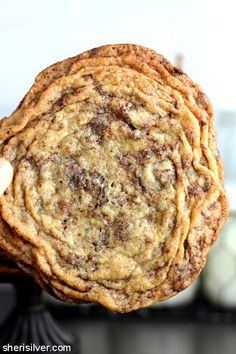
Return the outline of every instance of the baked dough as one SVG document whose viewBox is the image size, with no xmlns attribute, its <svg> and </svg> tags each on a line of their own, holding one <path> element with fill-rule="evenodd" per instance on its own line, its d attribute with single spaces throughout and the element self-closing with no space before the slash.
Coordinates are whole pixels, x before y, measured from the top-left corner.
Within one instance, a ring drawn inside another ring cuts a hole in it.
<svg viewBox="0 0 236 354">
<path fill-rule="evenodd" d="M 62 300 L 73 302 L 97 302 L 113 311 L 126 312 L 164 300 L 176 294 L 193 282 L 203 268 L 209 251 L 227 217 L 227 204 L 223 183 L 223 169 L 217 149 L 213 113 L 209 100 L 199 87 L 180 70 L 171 65 L 164 57 L 151 50 L 137 45 L 124 44 L 103 46 L 54 64 L 39 74 L 30 90 L 11 116 L 2 120 L 0 128 L 0 155 L 10 161 L 14 168 L 14 180 L 0 201 L 0 245 L 17 260 L 20 267 L 33 276 L 40 285 Z"/>
</svg>

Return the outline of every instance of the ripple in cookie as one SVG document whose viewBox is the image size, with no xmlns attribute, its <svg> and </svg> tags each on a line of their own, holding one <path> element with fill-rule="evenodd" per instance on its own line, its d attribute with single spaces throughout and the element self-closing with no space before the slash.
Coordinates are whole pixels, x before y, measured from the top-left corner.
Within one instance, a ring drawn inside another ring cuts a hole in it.
<svg viewBox="0 0 236 354">
<path fill-rule="evenodd" d="M 203 269 L 208 251 L 215 240 L 227 216 L 228 209 L 223 183 L 223 170 L 217 149 L 213 113 L 209 100 L 197 85 L 160 55 L 149 49 L 136 45 L 125 44 L 103 46 L 50 66 L 37 76 L 34 84 L 12 115 L 1 122 L 0 131 L 0 154 L 14 165 L 14 181 L 0 200 L 1 226 L 0 245 L 17 258 L 18 263 L 24 270 L 31 269 L 31 273 L 39 283 L 56 296 L 70 302 L 97 302 L 114 311 L 127 312 L 171 297 L 192 283 Z"/>
</svg>

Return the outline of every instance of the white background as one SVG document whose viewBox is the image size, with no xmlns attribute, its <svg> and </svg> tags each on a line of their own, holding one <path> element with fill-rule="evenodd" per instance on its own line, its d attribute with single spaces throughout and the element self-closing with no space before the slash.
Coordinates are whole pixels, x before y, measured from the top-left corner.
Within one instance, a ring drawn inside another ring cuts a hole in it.
<svg viewBox="0 0 236 354">
<path fill-rule="evenodd" d="M 31 85 L 36 74 L 49 64 L 102 44 L 128 42 L 140 44 L 150 47 L 165 55 L 169 60 L 173 61 L 176 54 L 182 52 L 185 56 L 185 71 L 202 86 L 212 100 L 216 110 L 231 110 L 236 108 L 235 90 L 234 86 L 236 77 L 235 69 L 236 57 L 235 32 L 236 34 L 235 6 L 233 0 L 216 1 L 208 0 L 93 0 L 0 0 L 0 96 L 0 116 L 9 114 Z"/>
</svg>

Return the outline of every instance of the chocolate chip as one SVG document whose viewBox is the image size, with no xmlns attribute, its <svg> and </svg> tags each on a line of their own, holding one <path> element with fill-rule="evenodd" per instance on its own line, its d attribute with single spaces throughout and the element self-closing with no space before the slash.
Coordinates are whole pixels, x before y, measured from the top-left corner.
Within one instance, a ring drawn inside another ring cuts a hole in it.
<svg viewBox="0 0 236 354">
<path fill-rule="evenodd" d="M 84 79 L 88 80 L 92 80 L 93 82 L 94 78 L 94 75 L 92 74 L 86 74 L 82 76 Z"/>
<path fill-rule="evenodd" d="M 173 76 L 182 75 L 185 73 L 179 68 L 175 67 L 171 70 L 173 71 L 171 72 Z"/>
<path fill-rule="evenodd" d="M 128 223 L 124 220 L 124 218 L 122 214 L 120 214 L 112 223 L 111 225 L 113 234 L 115 239 L 123 242 L 127 242 L 129 239 L 128 227 Z"/>
<path fill-rule="evenodd" d="M 207 99 L 205 95 L 203 95 L 205 94 L 199 91 L 195 99 L 198 106 L 204 109 L 207 109 L 208 105 Z"/>
<path fill-rule="evenodd" d="M 109 132 L 109 128 L 108 125 L 102 122 L 100 122 L 96 120 L 92 120 L 89 124 L 90 127 L 92 131 L 96 136 L 99 143 L 103 143 L 108 132 Z"/>
<path fill-rule="evenodd" d="M 98 51 L 99 48 L 94 48 L 89 51 L 90 57 L 93 57 L 97 55 Z"/>
<path fill-rule="evenodd" d="M 65 175 L 67 182 L 69 186 L 73 191 L 77 191 L 77 198 L 81 199 L 80 198 L 80 194 L 83 190 L 88 193 L 92 196 L 92 202 L 91 207 L 96 208 L 102 205 L 107 202 L 106 189 L 106 183 L 105 178 L 96 171 L 92 172 L 80 167 L 76 161 L 72 161 L 66 165 L 65 170 Z"/>
<path fill-rule="evenodd" d="M 123 104 L 118 111 L 118 118 L 124 120 L 130 129 L 132 131 L 136 130 L 136 128 L 132 123 L 130 119 L 129 112 L 132 110 L 134 110 L 134 106 L 133 105 L 131 102 L 126 102 L 128 103 Z"/>
<path fill-rule="evenodd" d="M 188 192 L 190 196 L 196 196 L 200 195 L 203 191 L 201 187 L 197 185 L 191 185 L 189 186 L 188 187 Z"/>
</svg>

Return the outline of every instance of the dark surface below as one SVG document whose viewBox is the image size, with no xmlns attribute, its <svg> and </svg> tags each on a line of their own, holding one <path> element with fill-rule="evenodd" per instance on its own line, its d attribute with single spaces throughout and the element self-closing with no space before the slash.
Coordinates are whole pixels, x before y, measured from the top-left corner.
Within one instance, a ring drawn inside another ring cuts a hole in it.
<svg viewBox="0 0 236 354">
<path fill-rule="evenodd" d="M 182 318 L 180 311 L 166 314 L 162 311 L 156 310 L 152 314 L 147 310 L 134 313 L 130 315 L 114 315 L 108 312 L 103 311 L 97 307 L 92 311 L 85 307 L 73 307 L 50 305 L 51 313 L 63 327 L 74 332 L 79 337 L 81 345 L 81 354 L 195 354 L 236 354 L 236 325 L 231 316 L 224 316 L 224 324 L 220 314 L 214 313 L 213 320 L 209 321 L 202 315 L 195 319 L 191 315 L 191 309 L 186 309 L 187 313 L 182 312 Z M 0 325 L 13 308 L 15 301 L 15 297 L 12 285 L 1 285 L 0 290 Z"/>
</svg>

